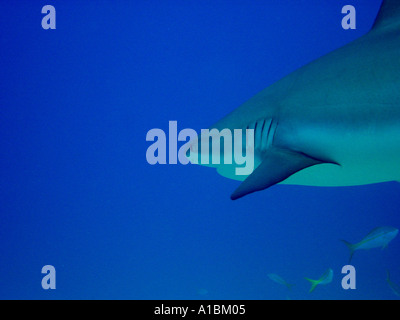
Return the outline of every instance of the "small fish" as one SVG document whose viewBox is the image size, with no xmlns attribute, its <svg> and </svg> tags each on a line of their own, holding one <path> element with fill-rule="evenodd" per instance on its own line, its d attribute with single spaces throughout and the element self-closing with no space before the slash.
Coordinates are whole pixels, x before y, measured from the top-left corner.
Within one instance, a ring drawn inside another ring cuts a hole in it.
<svg viewBox="0 0 400 320">
<path fill-rule="evenodd" d="M 199 289 L 198 288 L 197 293 L 198 295 L 202 295 L 203 296 L 208 294 L 208 290 L 203 288 Z"/>
<path fill-rule="evenodd" d="M 344 240 L 341 240 L 348 246 L 350 253 L 349 264 L 355 251 L 355 250 L 364 249 L 368 249 L 381 247 L 383 250 L 387 246 L 390 241 L 396 237 L 398 233 L 398 229 L 391 227 L 379 227 L 374 229 L 366 236 L 359 242 L 355 244 L 352 244 Z"/>
<path fill-rule="evenodd" d="M 328 284 L 332 282 L 333 275 L 333 271 L 330 267 L 318 280 L 314 280 L 309 278 L 304 278 L 307 280 L 311 282 L 311 287 L 309 292 L 311 293 L 316 287 L 318 284 L 324 285 Z"/>
<path fill-rule="evenodd" d="M 386 281 L 387 281 L 394 294 L 400 297 L 400 288 L 397 284 L 393 283 L 390 279 L 390 275 L 388 269 L 387 271 L 387 277 Z"/>
<path fill-rule="evenodd" d="M 292 286 L 294 286 L 294 284 L 290 284 L 283 279 L 283 278 L 276 274 L 271 273 L 267 275 L 271 280 L 277 283 L 285 286 L 289 289 L 291 289 Z"/>
</svg>

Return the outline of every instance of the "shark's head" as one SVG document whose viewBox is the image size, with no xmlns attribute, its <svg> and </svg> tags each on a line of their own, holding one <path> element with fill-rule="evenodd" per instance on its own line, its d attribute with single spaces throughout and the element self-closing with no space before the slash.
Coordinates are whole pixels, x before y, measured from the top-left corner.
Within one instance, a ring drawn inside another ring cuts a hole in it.
<svg viewBox="0 0 400 320">
<path fill-rule="evenodd" d="M 216 168 L 218 173 L 225 177 L 243 182 L 231 195 L 232 200 L 238 199 L 250 193 L 267 188 L 282 181 L 292 174 L 307 167 L 320 163 L 321 161 L 311 158 L 304 154 L 295 151 L 278 148 L 275 144 L 278 121 L 270 117 L 253 120 L 242 126 L 243 121 L 231 121 L 229 129 L 229 121 L 224 120 L 210 129 L 203 130 L 199 138 L 192 143 L 186 155 L 192 163 Z"/>
<path fill-rule="evenodd" d="M 203 129 L 199 138 L 192 143 L 186 154 L 192 164 L 193 163 L 216 168 L 219 174 L 227 178 L 243 181 L 248 177 L 261 162 L 271 144 L 276 125 L 271 119 L 263 119 L 255 121 L 240 129 L 233 129 L 229 128 L 219 129 L 215 128 L 209 129 Z"/>
</svg>

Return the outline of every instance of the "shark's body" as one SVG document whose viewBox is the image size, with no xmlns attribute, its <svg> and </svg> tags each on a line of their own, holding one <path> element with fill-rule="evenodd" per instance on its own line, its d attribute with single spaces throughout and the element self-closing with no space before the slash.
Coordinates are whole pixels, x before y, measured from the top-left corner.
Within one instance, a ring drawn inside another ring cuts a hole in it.
<svg viewBox="0 0 400 320">
<path fill-rule="evenodd" d="M 294 72 L 265 89 L 211 127 L 219 130 L 226 129 L 255 129 L 255 169 L 250 176 L 235 175 L 235 165 L 215 165 L 219 173 L 228 178 L 244 181 L 230 198 L 237 199 L 249 193 L 264 189 L 278 183 L 320 186 L 346 186 L 400 180 L 400 0 L 384 0 L 379 14 L 371 31 L 355 41 L 318 59 Z"/>
</svg>

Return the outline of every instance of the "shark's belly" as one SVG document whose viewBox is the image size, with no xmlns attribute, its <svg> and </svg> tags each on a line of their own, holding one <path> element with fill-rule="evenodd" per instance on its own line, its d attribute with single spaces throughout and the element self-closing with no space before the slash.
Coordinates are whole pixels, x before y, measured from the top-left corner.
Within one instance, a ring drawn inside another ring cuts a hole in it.
<svg viewBox="0 0 400 320">
<path fill-rule="evenodd" d="M 310 167 L 294 174 L 281 183 L 286 184 L 292 184 L 316 186 L 348 186 L 369 184 L 396 180 L 400 182 L 400 126 L 394 123 L 386 126 L 351 130 L 344 130 L 340 126 L 339 128 L 323 129 L 319 128 L 304 130 L 297 135 L 296 145 L 313 157 L 328 159 L 339 164 L 322 164 Z"/>
<path fill-rule="evenodd" d="M 303 170 L 296 173 L 281 183 L 284 184 L 300 185 L 315 186 L 350 186 L 370 184 L 398 180 L 400 180 L 400 174 L 398 169 L 390 164 L 385 164 L 385 167 L 377 171 L 376 166 L 361 164 L 357 166 L 339 166 L 331 164 L 321 164 L 323 165 L 314 166 Z M 394 170 L 397 170 L 396 179 L 393 174 Z"/>
</svg>

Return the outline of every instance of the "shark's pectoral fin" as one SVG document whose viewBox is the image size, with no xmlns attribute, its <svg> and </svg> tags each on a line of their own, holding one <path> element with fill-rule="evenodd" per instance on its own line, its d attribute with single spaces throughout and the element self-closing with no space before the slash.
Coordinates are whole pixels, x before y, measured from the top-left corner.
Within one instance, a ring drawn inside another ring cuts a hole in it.
<svg viewBox="0 0 400 320">
<path fill-rule="evenodd" d="M 251 173 L 232 194 L 230 199 L 235 200 L 251 193 L 265 189 L 286 179 L 293 174 L 308 167 L 318 164 L 325 163 L 325 161 L 318 160 L 301 153 L 288 150 L 276 149 L 268 151 L 260 165 Z"/>
</svg>

